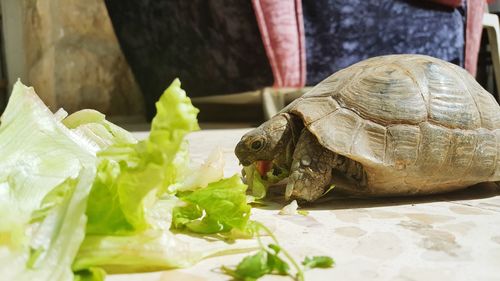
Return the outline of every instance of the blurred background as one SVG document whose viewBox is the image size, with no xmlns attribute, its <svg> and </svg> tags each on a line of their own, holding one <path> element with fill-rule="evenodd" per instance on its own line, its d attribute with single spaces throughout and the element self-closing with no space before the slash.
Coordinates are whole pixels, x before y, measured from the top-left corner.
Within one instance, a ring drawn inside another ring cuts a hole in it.
<svg viewBox="0 0 500 281">
<path fill-rule="evenodd" d="M 372 56 L 400 53 L 426 54 L 451 62 L 465 68 L 498 100 L 500 81 L 499 41 L 500 37 L 498 18 L 500 1 L 472 0 L 318 0 L 312 1 L 290 0 L 191 0 L 1 0 L 0 83 L 0 113 L 4 108 L 13 84 L 19 77 L 25 84 L 34 86 L 37 93 L 53 111 L 63 106 L 70 113 L 83 108 L 93 108 L 106 114 L 109 119 L 130 130 L 146 130 L 155 111 L 154 103 L 174 78 L 178 77 L 194 104 L 201 109 L 199 119 L 203 128 L 226 128 L 255 126 L 273 114 L 289 101 L 338 70 Z"/>
</svg>

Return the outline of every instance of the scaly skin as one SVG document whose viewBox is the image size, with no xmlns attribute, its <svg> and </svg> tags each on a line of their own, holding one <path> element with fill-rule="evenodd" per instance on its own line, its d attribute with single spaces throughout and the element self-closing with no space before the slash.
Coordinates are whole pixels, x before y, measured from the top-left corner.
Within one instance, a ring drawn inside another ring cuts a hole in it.
<svg viewBox="0 0 500 281">
<path fill-rule="evenodd" d="M 286 198 L 295 198 L 308 201 L 314 201 L 323 195 L 330 185 L 332 178 L 332 168 L 335 158 L 333 152 L 323 147 L 317 140 L 315 136 L 306 129 L 303 129 L 294 151 L 290 174 L 285 195 Z"/>
</svg>

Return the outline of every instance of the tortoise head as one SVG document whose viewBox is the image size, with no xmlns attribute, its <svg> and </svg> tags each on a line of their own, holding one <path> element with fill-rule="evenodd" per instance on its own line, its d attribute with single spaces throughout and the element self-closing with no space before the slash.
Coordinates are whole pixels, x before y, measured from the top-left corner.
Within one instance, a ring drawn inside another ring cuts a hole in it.
<svg viewBox="0 0 500 281">
<path fill-rule="evenodd" d="M 289 147 L 289 143 L 294 140 L 294 121 L 290 115 L 286 113 L 280 113 L 264 123 L 260 126 L 244 135 L 235 148 L 235 153 L 241 164 L 247 166 L 257 161 L 269 161 L 276 160 L 279 155 L 284 155 Z"/>
</svg>

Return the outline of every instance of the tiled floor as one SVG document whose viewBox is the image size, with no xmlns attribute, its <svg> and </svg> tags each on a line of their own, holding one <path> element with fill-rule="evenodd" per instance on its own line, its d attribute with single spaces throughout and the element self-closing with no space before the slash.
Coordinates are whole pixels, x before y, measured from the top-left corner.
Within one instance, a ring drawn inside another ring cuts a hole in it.
<svg viewBox="0 0 500 281">
<path fill-rule="evenodd" d="M 272 229 L 285 248 L 301 261 L 305 255 L 330 255 L 336 259 L 336 267 L 328 270 L 313 270 L 306 272 L 306 280 L 455 280 L 499 280 L 500 270 L 500 189 L 492 183 L 479 185 L 459 192 L 440 195 L 412 198 L 360 199 L 332 196 L 308 207 L 309 215 L 280 216 L 278 212 L 282 205 L 278 202 L 253 210 L 253 218 L 265 223 Z M 186 269 L 150 273 L 123 275 L 112 275 L 107 278 L 112 281 L 152 280 L 230 280 L 216 270 L 222 265 L 235 265 L 245 255 L 232 255 L 208 259 Z M 246 129 L 232 130 L 208 130 L 192 133 L 189 137 L 192 160 L 200 162 L 217 146 L 221 147 L 226 160 L 225 175 L 229 176 L 241 170 L 232 150 Z M 285 277 L 270 276 L 261 280 L 290 280 Z"/>
</svg>

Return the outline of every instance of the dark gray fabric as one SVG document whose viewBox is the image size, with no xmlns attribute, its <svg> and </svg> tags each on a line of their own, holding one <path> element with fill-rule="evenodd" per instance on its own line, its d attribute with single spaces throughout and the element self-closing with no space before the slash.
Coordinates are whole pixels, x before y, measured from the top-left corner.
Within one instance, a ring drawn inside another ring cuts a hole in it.
<svg viewBox="0 0 500 281">
<path fill-rule="evenodd" d="M 313 85 L 339 70 L 364 59 L 375 56 L 389 54 L 412 53 L 430 55 L 463 66 L 464 60 L 465 8 L 452 9 L 445 6 L 420 1 L 388 0 L 303 0 L 303 7 L 306 44 L 307 70 L 307 85 Z"/>
<path fill-rule="evenodd" d="M 179 77 L 183 87 L 191 97 L 247 91 L 271 85 L 273 81 L 272 72 L 260 36 L 251 1 L 227 0 L 113 0 L 105 0 L 119 42 L 145 98 L 148 116 L 152 117 L 155 112 L 154 104 L 165 88 L 175 77 Z"/>
</svg>

